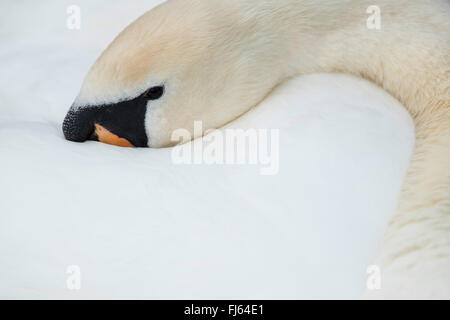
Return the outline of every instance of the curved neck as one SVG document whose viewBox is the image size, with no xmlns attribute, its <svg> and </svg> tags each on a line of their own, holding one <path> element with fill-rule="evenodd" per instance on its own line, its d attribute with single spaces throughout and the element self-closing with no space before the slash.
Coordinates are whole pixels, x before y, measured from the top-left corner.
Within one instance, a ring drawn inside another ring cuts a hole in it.
<svg viewBox="0 0 450 320">
<path fill-rule="evenodd" d="M 384 0 L 377 1 L 377 7 L 373 8 L 373 1 L 367 0 L 334 1 L 326 0 L 269 0 L 247 1 L 236 0 L 226 1 L 226 6 L 220 1 L 224 7 L 221 14 L 234 17 L 233 24 L 242 30 L 246 30 L 244 42 L 251 54 L 255 56 L 254 52 L 261 53 L 259 68 L 264 68 L 272 73 L 272 77 L 278 81 L 300 74 L 318 72 L 337 72 L 348 73 L 368 79 L 376 83 L 402 102 L 413 115 L 420 113 L 427 98 L 432 95 L 439 100 L 445 99 L 444 95 L 446 90 L 447 70 L 441 68 L 448 64 L 448 44 L 439 39 L 446 38 L 450 28 L 448 4 L 439 0 L 432 5 L 427 1 L 417 1 L 403 0 L 396 1 Z M 419 20 L 432 16 L 435 24 L 411 23 L 418 20 L 419 15 Z M 374 23 L 379 18 L 379 29 Z"/>
</svg>

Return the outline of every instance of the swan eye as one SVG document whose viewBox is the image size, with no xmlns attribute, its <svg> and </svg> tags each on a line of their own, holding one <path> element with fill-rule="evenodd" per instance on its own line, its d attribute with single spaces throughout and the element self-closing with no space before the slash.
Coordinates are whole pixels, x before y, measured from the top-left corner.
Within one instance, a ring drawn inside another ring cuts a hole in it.
<svg viewBox="0 0 450 320">
<path fill-rule="evenodd" d="M 144 93 L 144 97 L 149 100 L 156 100 L 162 97 L 164 93 L 164 87 L 162 86 L 157 86 L 149 89 Z"/>
</svg>

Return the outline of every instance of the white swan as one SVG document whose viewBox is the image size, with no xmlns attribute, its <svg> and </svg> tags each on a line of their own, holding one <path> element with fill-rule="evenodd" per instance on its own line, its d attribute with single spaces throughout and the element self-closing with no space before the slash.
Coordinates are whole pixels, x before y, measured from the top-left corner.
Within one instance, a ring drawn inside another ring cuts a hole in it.
<svg viewBox="0 0 450 320">
<path fill-rule="evenodd" d="M 91 137 L 107 142 L 125 145 L 163 147 L 171 145 L 170 135 L 177 128 L 192 129 L 195 120 L 203 120 L 203 130 L 219 127 L 238 117 L 260 102 L 275 86 L 296 75 L 317 72 L 337 72 L 348 73 L 372 80 L 398 99 L 412 115 L 416 129 L 416 146 L 409 172 L 405 180 L 397 211 L 380 246 L 375 263 L 382 267 L 383 290 L 369 293 L 367 297 L 450 297 L 450 164 L 450 3 L 446 0 L 381 0 L 376 2 L 381 14 L 380 30 L 367 28 L 367 9 L 374 1 L 287 0 L 171 0 L 149 11 L 129 26 L 114 40 L 89 71 L 80 93 L 62 125 L 68 140 L 83 141 Z M 97 134 L 93 133 L 94 125 L 98 126 Z"/>
</svg>

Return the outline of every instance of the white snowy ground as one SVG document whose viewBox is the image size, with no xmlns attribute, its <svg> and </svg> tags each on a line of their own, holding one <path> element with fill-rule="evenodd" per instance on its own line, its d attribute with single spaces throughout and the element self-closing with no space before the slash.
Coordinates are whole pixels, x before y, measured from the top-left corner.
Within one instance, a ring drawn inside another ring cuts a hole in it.
<svg viewBox="0 0 450 320">
<path fill-rule="evenodd" d="M 280 172 L 274 176 L 260 176 L 258 166 L 175 166 L 171 160 L 171 150 L 123 149 L 93 142 L 77 144 L 64 141 L 61 129 L 62 119 L 77 93 L 82 80 L 91 63 L 122 28 L 159 1 L 103 1 L 1 1 L 0 43 L 0 298 L 239 298 L 358 298 L 364 290 L 367 276 L 366 271 L 394 206 L 413 145 L 412 121 L 395 100 L 379 89 L 363 81 L 340 75 L 313 75 L 297 79 L 280 88 L 259 107 L 232 126 L 245 128 L 280 128 Z M 68 30 L 66 9 L 71 3 L 81 6 L 81 30 Z M 66 284 L 69 265 L 79 266 L 81 271 L 81 290 L 69 290 Z"/>
</svg>

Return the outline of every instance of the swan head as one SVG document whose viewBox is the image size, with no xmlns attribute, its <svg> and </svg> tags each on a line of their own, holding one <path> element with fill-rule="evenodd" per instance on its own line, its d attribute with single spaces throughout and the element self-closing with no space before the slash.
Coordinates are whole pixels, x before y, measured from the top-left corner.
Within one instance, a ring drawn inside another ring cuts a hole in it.
<svg viewBox="0 0 450 320">
<path fill-rule="evenodd" d="M 82 142 L 90 139 L 122 146 L 149 147 L 166 147 L 177 143 L 171 140 L 172 131 L 182 128 L 191 132 L 194 138 L 194 121 L 202 121 L 203 131 L 220 127 L 238 117 L 260 101 L 276 83 L 276 71 L 261 67 L 265 62 L 254 53 L 259 49 L 249 44 L 254 33 L 239 17 L 230 5 L 222 10 L 210 8 L 207 1 L 175 1 L 167 2 L 146 13 L 120 33 L 92 66 L 83 83 L 79 94 L 68 112 L 63 124 L 63 131 L 67 140 Z M 212 14 L 220 11 L 226 18 Z"/>
</svg>

